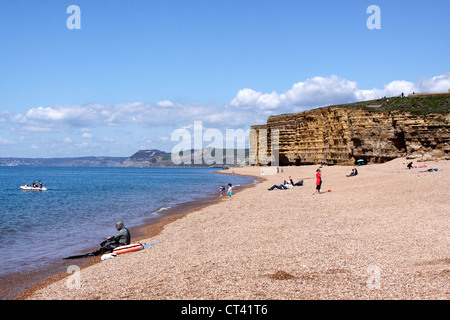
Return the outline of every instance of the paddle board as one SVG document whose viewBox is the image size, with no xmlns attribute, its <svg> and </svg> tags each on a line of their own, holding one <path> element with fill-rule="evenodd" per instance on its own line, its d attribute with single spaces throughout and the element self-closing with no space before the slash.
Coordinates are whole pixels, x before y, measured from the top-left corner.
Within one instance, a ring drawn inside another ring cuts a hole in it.
<svg viewBox="0 0 450 320">
<path fill-rule="evenodd" d="M 145 247 L 140 243 L 136 243 L 128 245 L 127 245 L 116 247 L 118 248 L 113 249 L 113 253 L 118 255 L 119 254 L 136 251 L 143 249 Z"/>
</svg>

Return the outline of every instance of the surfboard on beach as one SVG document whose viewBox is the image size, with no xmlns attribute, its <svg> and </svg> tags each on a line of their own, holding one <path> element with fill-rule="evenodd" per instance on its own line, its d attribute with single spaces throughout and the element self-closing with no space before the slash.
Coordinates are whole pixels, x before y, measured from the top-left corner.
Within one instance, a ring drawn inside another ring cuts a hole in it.
<svg viewBox="0 0 450 320">
<path fill-rule="evenodd" d="M 143 245 L 140 243 L 134 243 L 128 245 L 120 246 L 114 249 L 112 253 L 117 254 L 121 254 L 136 251 L 141 250 L 143 249 Z"/>
<path fill-rule="evenodd" d="M 120 246 L 114 249 L 113 250 L 110 254 L 112 254 L 116 256 L 120 254 L 143 250 L 160 242 L 158 241 L 155 242 L 142 244 L 140 243 L 135 243 L 128 245 Z M 100 254 L 97 250 L 96 252 L 92 252 L 84 254 L 71 256 L 63 258 L 64 260 L 73 259 L 78 259 L 88 257 L 98 256 Z"/>
<path fill-rule="evenodd" d="M 131 252 L 138 251 L 145 249 L 158 243 L 160 242 L 158 240 L 157 242 L 149 243 L 144 244 L 138 243 L 122 246 L 119 247 L 114 249 L 113 252 L 106 254 L 102 255 L 101 260 L 108 260 L 116 257 L 120 254 Z"/>
</svg>

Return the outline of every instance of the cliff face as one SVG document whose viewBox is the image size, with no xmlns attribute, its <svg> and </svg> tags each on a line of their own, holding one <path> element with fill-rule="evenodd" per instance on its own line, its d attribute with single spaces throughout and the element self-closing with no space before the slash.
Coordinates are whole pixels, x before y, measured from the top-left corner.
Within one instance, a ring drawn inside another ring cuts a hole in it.
<svg viewBox="0 0 450 320">
<path fill-rule="evenodd" d="M 439 114 L 413 115 L 407 112 L 391 111 L 373 111 L 358 109 L 349 109 L 333 107 L 327 107 L 294 114 L 289 114 L 270 117 L 266 125 L 251 127 L 250 140 L 250 157 L 251 164 L 262 165 L 266 164 L 278 154 L 279 160 L 279 165 L 293 165 L 323 163 L 332 164 L 354 164 L 356 160 L 363 159 L 367 162 L 378 163 L 400 157 L 423 158 L 450 158 L 450 114 Z"/>
</svg>

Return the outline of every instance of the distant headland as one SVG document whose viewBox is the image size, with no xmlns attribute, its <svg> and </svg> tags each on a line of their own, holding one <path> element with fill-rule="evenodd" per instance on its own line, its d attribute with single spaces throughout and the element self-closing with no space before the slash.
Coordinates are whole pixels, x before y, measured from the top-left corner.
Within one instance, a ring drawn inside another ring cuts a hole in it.
<svg viewBox="0 0 450 320">
<path fill-rule="evenodd" d="M 137 151 L 136 153 L 129 157 L 111 157 L 95 156 L 77 157 L 55 158 L 16 158 L 14 157 L 0 158 L 0 166 L 41 166 L 48 167 L 52 166 L 61 167 L 217 167 L 222 168 L 227 167 L 228 162 L 236 164 L 248 162 L 249 149 L 241 150 L 238 149 L 229 151 L 220 149 L 220 151 L 223 156 L 223 161 L 218 161 L 212 164 L 205 161 L 202 155 L 206 153 L 210 154 L 214 157 L 218 149 L 212 148 L 207 148 L 199 150 L 189 150 L 190 156 L 193 160 L 189 162 L 187 161 L 181 164 L 174 163 L 172 160 L 172 154 L 167 152 L 155 149 Z M 233 155 L 232 161 L 226 159 L 230 154 Z M 244 155 L 246 159 L 239 159 L 240 155 Z M 202 159 L 199 161 L 193 159 Z"/>
</svg>

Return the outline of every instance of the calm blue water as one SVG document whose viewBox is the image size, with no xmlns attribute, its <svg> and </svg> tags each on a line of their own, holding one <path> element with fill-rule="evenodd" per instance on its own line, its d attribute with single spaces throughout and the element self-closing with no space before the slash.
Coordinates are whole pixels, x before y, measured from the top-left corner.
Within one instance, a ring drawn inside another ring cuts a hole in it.
<svg viewBox="0 0 450 320">
<path fill-rule="evenodd" d="M 135 226 L 150 218 L 161 217 L 166 209 L 182 203 L 217 195 L 219 186 L 228 184 L 243 185 L 254 183 L 254 178 L 232 175 L 226 175 L 214 173 L 217 169 L 207 168 L 90 168 L 68 167 L 0 167 L 0 275 L 37 268 L 67 256 L 86 252 L 88 248 L 97 247 L 102 240 L 116 232 L 114 225 L 116 221 L 123 220 L 127 227 Z M 31 185 L 33 180 L 40 180 L 47 185 L 47 191 L 22 191 L 18 188 L 27 182 Z"/>
</svg>

